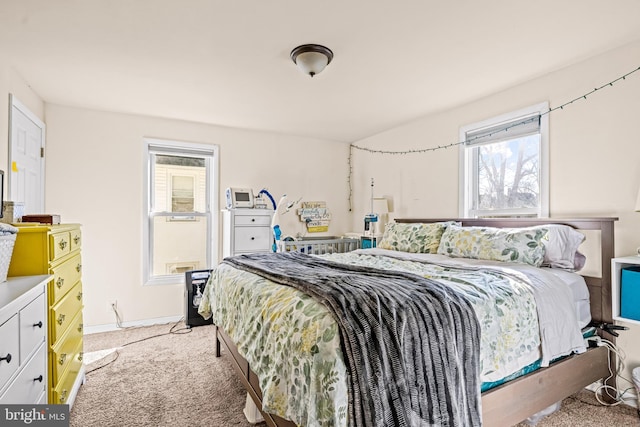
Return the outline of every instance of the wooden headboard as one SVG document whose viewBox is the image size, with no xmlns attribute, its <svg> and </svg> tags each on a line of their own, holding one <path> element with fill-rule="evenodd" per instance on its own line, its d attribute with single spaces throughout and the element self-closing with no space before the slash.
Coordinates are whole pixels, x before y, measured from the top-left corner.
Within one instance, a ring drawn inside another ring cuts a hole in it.
<svg viewBox="0 0 640 427">
<path fill-rule="evenodd" d="M 600 277 L 584 276 L 590 293 L 590 301 L 592 320 L 596 322 L 613 323 L 611 292 L 611 260 L 614 256 L 614 223 L 619 218 L 609 217 L 601 218 L 586 218 L 568 219 L 546 218 L 489 218 L 485 219 L 469 218 L 448 218 L 444 219 L 424 218 L 404 218 L 394 220 L 399 223 L 430 223 L 444 221 L 458 221 L 464 226 L 488 226 L 502 228 L 511 228 L 533 226 L 553 223 L 567 225 L 579 230 L 588 230 L 599 231 L 600 243 Z"/>
</svg>

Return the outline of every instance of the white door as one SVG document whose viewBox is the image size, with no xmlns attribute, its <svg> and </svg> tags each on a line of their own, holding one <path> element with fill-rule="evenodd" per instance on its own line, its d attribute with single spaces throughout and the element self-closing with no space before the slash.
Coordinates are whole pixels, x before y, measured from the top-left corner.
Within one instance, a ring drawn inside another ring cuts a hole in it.
<svg viewBox="0 0 640 427">
<path fill-rule="evenodd" d="M 10 125 L 9 182 L 9 188 L 7 200 L 24 203 L 24 214 L 30 214 L 44 213 L 44 157 L 45 135 L 45 124 L 17 99 L 11 95 Z"/>
</svg>

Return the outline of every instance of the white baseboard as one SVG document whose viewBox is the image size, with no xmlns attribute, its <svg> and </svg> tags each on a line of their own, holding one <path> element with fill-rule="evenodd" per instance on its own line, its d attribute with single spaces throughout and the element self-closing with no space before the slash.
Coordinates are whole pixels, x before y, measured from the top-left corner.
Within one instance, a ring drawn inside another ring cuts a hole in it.
<svg viewBox="0 0 640 427">
<path fill-rule="evenodd" d="M 626 405 L 638 409 L 638 399 L 635 393 L 634 394 L 631 390 L 627 390 L 627 391 L 623 393 L 621 397 L 624 399 Z"/>
<path fill-rule="evenodd" d="M 175 323 L 181 320 L 185 316 L 171 316 L 169 317 L 165 317 L 139 320 L 127 322 L 123 322 L 122 328 L 133 327 L 150 326 L 154 325 Z M 84 326 L 84 334 L 89 334 L 107 332 L 120 330 L 116 323 L 88 326 Z"/>
</svg>

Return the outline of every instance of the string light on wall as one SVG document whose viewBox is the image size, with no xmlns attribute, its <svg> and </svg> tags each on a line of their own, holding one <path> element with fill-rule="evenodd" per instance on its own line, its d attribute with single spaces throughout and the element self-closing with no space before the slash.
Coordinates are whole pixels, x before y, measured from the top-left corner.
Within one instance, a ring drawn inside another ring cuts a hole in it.
<svg viewBox="0 0 640 427">
<path fill-rule="evenodd" d="M 352 177 L 353 169 L 352 165 L 353 149 L 375 154 L 392 155 L 406 155 L 426 153 L 472 143 L 476 139 L 481 137 L 485 138 L 494 134 L 494 133 L 482 135 L 462 141 L 420 149 L 398 150 L 378 150 L 351 144 L 348 158 L 349 172 L 348 182 L 349 188 L 349 211 L 352 211 Z M 528 118 L 495 132 L 505 132 L 514 127 L 524 125 L 533 120 L 537 120 L 542 116 L 550 114 L 555 111 L 562 110 L 566 107 L 578 101 L 582 101 L 587 100 L 587 97 L 605 88 L 610 87 L 629 76 L 640 71 L 639 67 L 627 73 L 582 95 L 542 113 L 538 116 L 532 118 Z"/>
</svg>

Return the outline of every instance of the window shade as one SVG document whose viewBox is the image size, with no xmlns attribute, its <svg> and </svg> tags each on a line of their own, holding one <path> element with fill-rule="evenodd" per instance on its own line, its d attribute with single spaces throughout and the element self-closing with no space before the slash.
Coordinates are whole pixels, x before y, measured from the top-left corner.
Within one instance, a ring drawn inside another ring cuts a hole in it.
<svg viewBox="0 0 640 427">
<path fill-rule="evenodd" d="M 517 119 L 488 127 L 466 132 L 465 137 L 465 145 L 478 145 L 497 142 L 514 139 L 534 134 L 540 133 L 540 114 L 535 114 L 521 117 Z"/>
<path fill-rule="evenodd" d="M 180 147 L 175 147 L 156 144 L 149 144 L 149 152 L 156 154 L 173 155 L 178 155 L 182 157 L 191 156 L 198 157 L 209 156 L 213 156 L 214 152 L 213 147 L 211 150 L 207 149 L 203 149 L 187 147 L 184 148 Z"/>
</svg>

